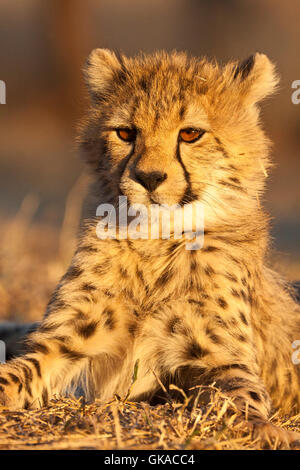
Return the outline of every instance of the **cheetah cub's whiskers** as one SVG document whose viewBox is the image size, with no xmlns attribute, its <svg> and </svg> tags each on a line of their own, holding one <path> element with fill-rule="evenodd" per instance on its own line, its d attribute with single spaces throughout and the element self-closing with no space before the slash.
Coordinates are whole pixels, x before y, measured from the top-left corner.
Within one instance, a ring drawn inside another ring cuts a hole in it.
<svg viewBox="0 0 300 470">
<path fill-rule="evenodd" d="M 70 266 L 53 294 L 40 327 L 28 337 L 28 353 L 0 366 L 0 403 L 12 408 L 44 406 L 54 394 L 59 395 L 81 384 L 89 398 L 109 399 L 116 394 L 122 397 L 130 390 L 130 400 L 149 398 L 171 383 L 185 391 L 213 383 L 235 402 L 243 420 L 261 434 L 285 441 L 295 440 L 299 436 L 274 427 L 267 421 L 273 406 L 285 413 L 299 411 L 299 369 L 291 359 L 293 341 L 300 338 L 299 308 L 290 294 L 288 286 L 268 267 L 268 217 L 261 208 L 260 200 L 269 166 L 269 142 L 260 126 L 258 103 L 275 91 L 278 80 L 273 65 L 265 55 L 257 53 L 241 64 L 233 62 L 221 67 L 204 59 L 190 58 L 185 54 L 162 52 L 130 58 L 101 48 L 92 52 L 83 70 L 91 99 L 90 109 L 80 126 L 78 139 L 82 155 L 94 176 L 78 246 Z M 96 207 L 103 203 L 112 204 L 117 210 L 119 196 L 126 196 L 130 204 L 180 205 L 202 203 L 205 214 L 204 244 L 201 250 L 186 250 L 184 239 L 98 239 L 96 232 Z M 137 380 L 131 385 L 132 373 L 138 360 Z"/>
</svg>

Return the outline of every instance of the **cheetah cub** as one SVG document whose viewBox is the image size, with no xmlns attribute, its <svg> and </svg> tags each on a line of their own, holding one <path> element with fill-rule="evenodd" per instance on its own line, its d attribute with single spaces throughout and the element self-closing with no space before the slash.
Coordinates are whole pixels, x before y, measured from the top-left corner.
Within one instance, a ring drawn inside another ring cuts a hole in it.
<svg viewBox="0 0 300 470">
<path fill-rule="evenodd" d="M 288 441 L 297 439 L 300 435 L 277 428 L 267 421 L 272 408 L 280 409 L 283 413 L 300 411 L 299 370 L 292 362 L 292 342 L 300 337 L 300 311 L 287 286 L 268 266 L 266 259 L 269 245 L 268 218 L 261 208 L 260 199 L 269 165 L 269 142 L 260 126 L 258 102 L 275 91 L 278 80 L 273 65 L 265 55 L 258 53 L 240 64 L 233 62 L 221 67 L 204 59 L 189 58 L 183 53 L 158 53 L 130 58 L 97 48 L 90 54 L 84 72 L 91 100 L 90 108 L 80 127 L 79 143 L 83 157 L 95 176 L 77 248 L 69 268 L 56 289 L 48 305 L 46 315 L 39 328 L 28 337 L 28 353 L 0 366 L 0 404 L 12 408 L 26 408 L 44 406 L 52 396 L 64 393 L 80 383 L 88 396 L 107 400 L 116 394 L 122 397 L 130 390 L 130 400 L 150 398 L 159 391 L 160 385 L 173 383 L 185 390 L 214 383 L 234 402 L 244 423 L 259 432 Z M 204 208 L 204 243 L 202 249 L 187 251 L 184 233 L 181 238 L 135 239 L 126 237 L 98 238 L 96 206 L 103 203 L 118 207 L 120 196 L 126 196 L 128 204 L 183 206 L 201 203 Z M 133 369 L 139 370 L 134 385 L 130 387 Z"/>
</svg>

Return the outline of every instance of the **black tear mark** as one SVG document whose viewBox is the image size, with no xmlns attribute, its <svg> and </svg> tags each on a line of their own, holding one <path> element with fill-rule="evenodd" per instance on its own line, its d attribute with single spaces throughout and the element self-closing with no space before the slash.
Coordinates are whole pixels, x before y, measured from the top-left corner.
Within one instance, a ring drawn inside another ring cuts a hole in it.
<svg viewBox="0 0 300 470">
<path fill-rule="evenodd" d="M 181 200 L 179 203 L 180 206 L 184 206 L 183 205 L 194 201 L 197 200 L 197 196 L 193 193 L 191 185 L 191 179 L 190 174 L 187 170 L 183 162 L 181 157 L 180 150 L 179 142 L 178 140 L 176 151 L 176 158 L 177 160 L 180 164 L 183 170 L 184 175 L 187 185 L 185 191 Z"/>
<path fill-rule="evenodd" d="M 133 145 L 131 150 L 129 154 L 125 157 L 122 160 L 118 166 L 119 181 L 118 185 L 119 193 L 120 195 L 124 195 L 121 189 L 120 185 L 122 177 L 126 169 L 127 165 L 129 162 L 129 161 L 134 154 L 135 150 L 135 145 Z"/>
</svg>

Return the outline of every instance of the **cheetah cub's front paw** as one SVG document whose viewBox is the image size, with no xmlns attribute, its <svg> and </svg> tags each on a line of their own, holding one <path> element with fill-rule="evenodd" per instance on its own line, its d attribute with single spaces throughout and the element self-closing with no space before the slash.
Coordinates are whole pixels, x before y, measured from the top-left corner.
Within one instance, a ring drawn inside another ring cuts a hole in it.
<svg viewBox="0 0 300 470">
<path fill-rule="evenodd" d="M 270 422 L 266 421 L 260 421 L 252 420 L 250 421 L 245 421 L 241 422 L 241 429 L 252 433 L 253 438 L 257 438 L 261 440 L 269 445 L 275 445 L 281 448 L 285 448 L 289 449 L 291 444 L 300 444 L 300 433 L 284 429 L 277 426 Z"/>
</svg>

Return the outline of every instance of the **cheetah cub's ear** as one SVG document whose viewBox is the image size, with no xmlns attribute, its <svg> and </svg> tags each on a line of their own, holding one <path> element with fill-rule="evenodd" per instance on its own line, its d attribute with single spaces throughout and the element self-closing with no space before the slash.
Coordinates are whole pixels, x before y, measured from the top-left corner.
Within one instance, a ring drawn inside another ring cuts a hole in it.
<svg viewBox="0 0 300 470">
<path fill-rule="evenodd" d="M 98 101 L 104 98 L 108 90 L 110 84 L 114 78 L 121 70 L 122 66 L 115 53 L 107 49 L 103 49 L 97 48 L 92 51 L 87 60 L 83 69 L 84 77 L 92 99 Z"/>
<path fill-rule="evenodd" d="M 231 85 L 234 87 L 238 87 L 239 95 L 240 99 L 247 105 L 254 105 L 263 99 L 276 91 L 279 80 L 279 78 L 276 73 L 274 65 L 265 54 L 260 53 L 256 53 L 237 65 L 235 64 L 232 71 L 232 80 Z"/>
</svg>

